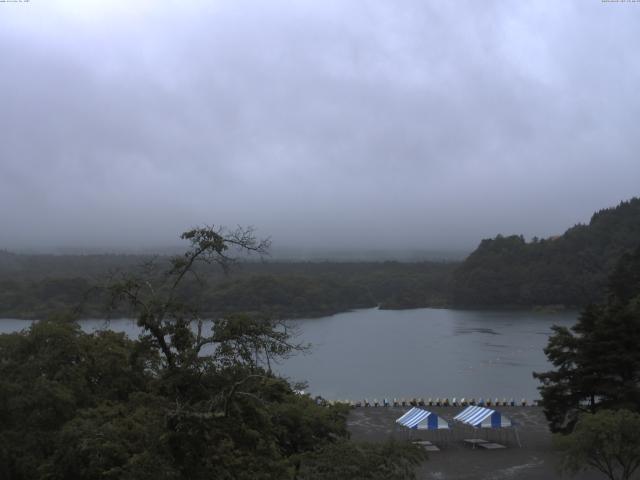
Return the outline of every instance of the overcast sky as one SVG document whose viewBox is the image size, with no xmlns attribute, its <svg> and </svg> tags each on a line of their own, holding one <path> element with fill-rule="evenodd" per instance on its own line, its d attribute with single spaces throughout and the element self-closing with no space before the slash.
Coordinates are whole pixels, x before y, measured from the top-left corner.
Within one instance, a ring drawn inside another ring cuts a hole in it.
<svg viewBox="0 0 640 480">
<path fill-rule="evenodd" d="M 481 238 L 513 233 L 547 236 L 589 219 L 593 211 L 640 194 L 640 3 L 604 3 L 599 0 L 557 1 L 523 1 L 327 0 L 269 1 L 33 0 L 27 3 L 0 3 L 0 247 L 174 245 L 178 233 L 195 224 L 253 225 L 278 246 L 366 248 L 473 248 Z"/>
</svg>

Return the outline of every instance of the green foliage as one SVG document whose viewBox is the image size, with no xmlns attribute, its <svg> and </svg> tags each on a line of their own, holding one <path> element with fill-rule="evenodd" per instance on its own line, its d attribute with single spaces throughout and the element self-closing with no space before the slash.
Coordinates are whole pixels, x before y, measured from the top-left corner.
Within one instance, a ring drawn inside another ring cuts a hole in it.
<svg viewBox="0 0 640 480">
<path fill-rule="evenodd" d="M 613 208 L 600 211 L 594 214 L 588 225 L 577 225 L 569 229 L 561 236 L 527 243 L 522 236 L 497 236 L 494 240 L 484 239 L 478 247 L 453 274 L 453 303 L 458 306 L 512 306 L 529 307 L 539 305 L 585 306 L 590 303 L 602 301 L 605 296 L 608 275 L 612 272 L 620 257 L 640 245 L 640 198 L 634 198 Z"/>
<path fill-rule="evenodd" d="M 640 247 L 634 253 L 624 255 L 611 277 L 608 300 L 605 304 L 588 306 L 582 313 L 576 325 L 570 329 L 556 327 L 544 352 L 556 369 L 548 372 L 534 374 L 542 383 L 540 389 L 546 414 L 553 432 L 571 432 L 581 412 L 595 412 L 602 409 L 616 409 L 625 408 L 634 411 L 640 411 L 640 310 Z"/>
<path fill-rule="evenodd" d="M 339 441 L 353 456 L 353 462 L 341 454 L 345 464 L 358 465 L 364 479 L 370 466 L 360 450 L 348 450 L 345 406 L 320 406 L 309 397 L 298 395 L 287 381 L 272 374 L 270 363 L 302 347 L 291 342 L 286 324 L 258 316 L 229 315 L 207 323 L 183 294 L 183 287 L 203 286 L 197 274 L 196 265 L 214 263 L 226 269 L 234 259 L 227 254 L 232 246 L 259 252 L 266 244 L 255 241 L 249 229 L 226 232 L 207 227 L 186 232 L 184 238 L 191 240 L 191 247 L 184 256 L 174 257 L 160 271 L 152 261 L 136 271 L 128 273 L 108 287 L 113 301 L 127 303 L 143 332 L 136 341 L 114 332 L 85 333 L 68 317 L 34 323 L 27 331 L 0 336 L 0 478 L 14 480 L 164 479 L 171 480 L 227 479 L 231 480 L 294 479 L 307 458 L 310 465 L 322 461 L 322 449 Z M 392 478 L 409 478 L 418 458 L 394 447 L 368 454 Z"/>
<path fill-rule="evenodd" d="M 59 446 L 41 467 L 39 473 L 42 478 L 88 478 L 125 479 L 173 479 L 182 478 L 172 459 L 171 452 L 164 438 L 166 434 L 165 419 L 157 405 L 152 404 L 158 399 L 147 395 L 133 394 L 131 401 L 120 403 L 103 403 L 94 408 L 83 409 L 71 420 L 65 423 L 55 439 L 59 442 Z"/>
<path fill-rule="evenodd" d="M 556 446 L 562 453 L 561 470 L 572 475 L 578 474 L 590 467 L 596 469 L 612 480 L 628 480 L 640 466 L 640 415 L 626 410 L 613 411 L 609 410 L 603 410 L 593 414 L 586 414 L 582 415 L 576 425 L 574 432 L 567 436 L 557 435 L 555 439 Z"/>
<path fill-rule="evenodd" d="M 10 479 L 174 478 L 179 479 L 217 478 L 291 478 L 294 471 L 292 456 L 347 436 L 344 407 L 320 407 L 308 397 L 295 394 L 287 382 L 260 368 L 248 353 L 263 335 L 266 343 L 273 341 L 263 324 L 254 325 L 248 318 L 224 320 L 215 336 L 221 350 L 188 365 L 160 361 L 161 351 L 156 344 L 143 340 L 133 341 L 113 332 L 83 333 L 74 322 L 37 322 L 26 332 L 0 335 L 0 477 Z"/>
<path fill-rule="evenodd" d="M 398 480 L 415 478 L 415 467 L 427 459 L 427 455 L 423 448 L 411 444 L 392 442 L 381 444 L 375 444 L 344 442 L 328 445 L 320 450 L 302 455 L 300 471 L 297 478 L 301 480 L 334 480 L 339 479 L 362 480 Z"/>
<path fill-rule="evenodd" d="M 40 478 L 38 468 L 46 468 L 47 462 L 64 445 L 60 436 L 64 426 L 75 419 L 79 411 L 96 407 L 99 403 L 124 401 L 131 392 L 144 388 L 147 367 L 155 362 L 153 352 L 139 353 L 135 343 L 120 334 L 105 332 L 93 335 L 84 334 L 74 322 L 44 321 L 32 325 L 28 332 L 0 335 L 0 449 L 6 474 L 3 478 Z"/>
</svg>

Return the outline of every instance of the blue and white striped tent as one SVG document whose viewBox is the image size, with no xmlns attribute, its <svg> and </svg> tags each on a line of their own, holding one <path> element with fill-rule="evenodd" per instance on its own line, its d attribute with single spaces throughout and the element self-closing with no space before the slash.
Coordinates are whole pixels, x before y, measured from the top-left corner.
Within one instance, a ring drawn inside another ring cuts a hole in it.
<svg viewBox="0 0 640 480">
<path fill-rule="evenodd" d="M 416 408 L 412 408 L 399 418 L 395 422 L 410 429 L 427 430 L 434 430 L 449 429 L 449 426 L 447 422 L 436 414 L 421 408 Z"/>
<path fill-rule="evenodd" d="M 453 419 L 477 428 L 500 428 L 514 426 L 509 418 L 505 417 L 498 411 L 483 407 L 477 406 L 469 406 L 456 416 Z"/>
</svg>

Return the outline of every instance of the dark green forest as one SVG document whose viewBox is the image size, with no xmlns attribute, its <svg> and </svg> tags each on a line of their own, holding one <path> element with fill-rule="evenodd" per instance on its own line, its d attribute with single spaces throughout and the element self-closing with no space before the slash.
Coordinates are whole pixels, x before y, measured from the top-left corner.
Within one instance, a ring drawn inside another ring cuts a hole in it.
<svg viewBox="0 0 640 480">
<path fill-rule="evenodd" d="M 228 313 L 259 312 L 285 318 L 322 316 L 352 309 L 379 306 L 383 308 L 410 308 L 448 305 L 450 301 L 449 290 L 449 278 L 456 264 L 444 262 L 422 262 L 416 263 L 382 262 L 353 263 L 341 262 L 273 262 L 268 260 L 263 261 L 243 261 L 234 265 L 229 276 L 209 265 L 198 266 L 198 275 L 204 286 L 193 280 L 182 285 L 182 294 L 198 305 L 203 314 L 211 317 Z M 0 251 L 0 316 L 15 318 L 43 318 L 48 314 L 73 307 L 81 317 L 103 317 L 109 315 L 127 315 L 127 310 L 109 311 L 103 286 L 124 273 L 140 270 L 140 265 L 154 264 L 160 272 L 170 259 L 165 256 L 112 255 L 21 255 Z"/>
<path fill-rule="evenodd" d="M 478 247 L 456 270 L 453 276 L 451 297 L 453 304 L 460 307 L 524 307 L 553 305 L 571 307 L 581 307 L 604 299 L 607 283 L 607 278 L 622 255 L 634 250 L 640 243 L 640 197 L 620 203 L 617 207 L 600 210 L 594 214 L 587 225 L 579 224 L 567 230 L 563 235 L 546 239 L 534 239 L 528 242 L 520 235 L 502 236 L 483 240 Z"/>
</svg>

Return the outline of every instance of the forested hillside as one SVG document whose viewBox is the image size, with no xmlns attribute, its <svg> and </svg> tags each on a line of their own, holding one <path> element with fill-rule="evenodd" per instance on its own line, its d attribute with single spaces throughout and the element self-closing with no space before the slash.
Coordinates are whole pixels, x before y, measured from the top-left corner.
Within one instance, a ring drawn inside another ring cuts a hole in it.
<svg viewBox="0 0 640 480">
<path fill-rule="evenodd" d="M 501 236 L 483 240 L 478 247 L 456 270 L 453 276 L 453 303 L 457 306 L 484 306 L 488 307 L 507 306 L 546 306 L 550 305 L 581 306 L 601 300 L 604 295 L 608 276 L 621 256 L 640 245 L 640 198 L 634 198 L 621 203 L 617 207 L 600 210 L 593 215 L 588 225 L 579 224 L 566 231 L 562 236 L 545 239 L 534 239 L 528 243 L 522 236 Z"/>
<path fill-rule="evenodd" d="M 447 305 L 450 301 L 450 276 L 456 264 L 441 262 L 402 263 L 398 262 L 284 262 L 256 261 L 239 263 L 233 266 L 228 277 L 208 265 L 198 266 L 198 279 L 193 278 L 182 287 L 181 293 L 208 315 L 247 312 L 262 312 L 278 317 L 306 317 L 326 315 L 351 309 L 379 306 L 383 308 L 409 308 Z M 134 255 L 20 255 L 0 251 L 0 317 L 27 318 L 43 318 L 52 312 L 80 308 L 77 312 L 81 317 L 102 317 L 106 315 L 128 315 L 125 311 L 107 312 L 107 298 L 99 287 L 113 278 L 125 273 L 139 270 L 140 266 L 153 262 L 161 272 L 169 258 Z"/>
</svg>

